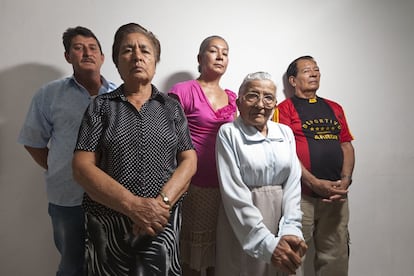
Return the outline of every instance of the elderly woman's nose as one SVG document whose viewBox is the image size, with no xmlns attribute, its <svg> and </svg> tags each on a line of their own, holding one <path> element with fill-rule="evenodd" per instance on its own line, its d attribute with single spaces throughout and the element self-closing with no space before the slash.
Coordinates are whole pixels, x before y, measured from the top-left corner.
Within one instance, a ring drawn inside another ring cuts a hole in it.
<svg viewBox="0 0 414 276">
<path fill-rule="evenodd" d="M 139 61 L 143 60 L 143 56 L 142 52 L 138 49 L 134 51 L 133 52 L 133 58 L 135 61 Z"/>
</svg>

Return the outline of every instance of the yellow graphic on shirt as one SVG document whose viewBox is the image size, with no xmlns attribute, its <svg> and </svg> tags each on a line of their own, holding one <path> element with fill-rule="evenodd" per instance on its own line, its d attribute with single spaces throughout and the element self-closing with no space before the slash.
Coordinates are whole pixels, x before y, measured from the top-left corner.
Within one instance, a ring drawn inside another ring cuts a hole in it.
<svg viewBox="0 0 414 276">
<path fill-rule="evenodd" d="M 341 129 L 341 126 L 337 120 L 325 118 L 318 118 L 320 119 L 306 120 L 302 125 L 302 126 L 304 133 L 308 133 L 307 137 L 311 136 L 308 134 L 312 133 L 314 139 L 317 140 L 339 140 L 339 136 L 338 135 Z"/>
</svg>

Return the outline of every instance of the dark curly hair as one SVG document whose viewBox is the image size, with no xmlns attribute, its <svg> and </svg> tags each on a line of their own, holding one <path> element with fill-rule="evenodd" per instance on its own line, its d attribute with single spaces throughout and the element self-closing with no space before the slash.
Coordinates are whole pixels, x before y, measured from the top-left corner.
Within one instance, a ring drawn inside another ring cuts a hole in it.
<svg viewBox="0 0 414 276">
<path fill-rule="evenodd" d="M 89 29 L 81 26 L 79 26 L 72 28 L 68 28 L 63 34 L 62 38 L 64 47 L 65 48 L 65 52 L 69 52 L 70 50 L 72 40 L 75 36 L 80 35 L 86 37 L 91 37 L 95 39 L 99 47 L 101 53 L 102 55 L 102 50 L 101 45 L 99 41 L 93 32 Z"/>
</svg>

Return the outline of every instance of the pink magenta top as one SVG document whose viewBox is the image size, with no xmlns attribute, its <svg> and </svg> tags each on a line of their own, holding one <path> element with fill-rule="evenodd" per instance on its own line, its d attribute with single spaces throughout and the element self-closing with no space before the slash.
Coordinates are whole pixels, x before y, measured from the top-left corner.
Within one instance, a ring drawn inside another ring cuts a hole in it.
<svg viewBox="0 0 414 276">
<path fill-rule="evenodd" d="M 199 84 L 195 79 L 175 84 L 171 89 L 169 93 L 177 96 L 183 108 L 187 118 L 192 140 L 196 150 L 198 159 L 197 166 L 197 171 L 192 180 L 192 185 L 203 187 L 218 187 L 218 179 L 216 167 L 215 152 L 215 147 L 216 137 L 218 130 L 222 124 L 233 121 L 237 110 L 236 101 L 237 96 L 232 90 L 224 89 L 228 97 L 228 104 L 218 110 L 214 110 Z"/>
</svg>

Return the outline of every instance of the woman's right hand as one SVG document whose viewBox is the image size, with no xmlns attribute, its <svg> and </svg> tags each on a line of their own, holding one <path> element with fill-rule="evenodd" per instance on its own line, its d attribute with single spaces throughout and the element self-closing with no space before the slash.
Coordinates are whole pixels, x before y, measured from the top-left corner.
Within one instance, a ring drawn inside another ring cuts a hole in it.
<svg viewBox="0 0 414 276">
<path fill-rule="evenodd" d="M 283 235 L 280 239 L 272 255 L 271 260 L 272 264 L 280 270 L 287 273 L 291 274 L 295 274 L 295 272 L 299 267 L 302 263 L 301 259 L 305 253 L 307 249 L 306 243 L 300 238 L 296 236 L 292 235 Z"/>
<path fill-rule="evenodd" d="M 154 236 L 163 231 L 169 220 L 170 214 L 169 206 L 160 200 L 156 198 L 152 198 L 136 197 L 136 199 L 132 205 L 128 215 L 133 222 L 133 233 L 136 235 L 143 234 L 147 234 L 151 236 Z"/>
</svg>

